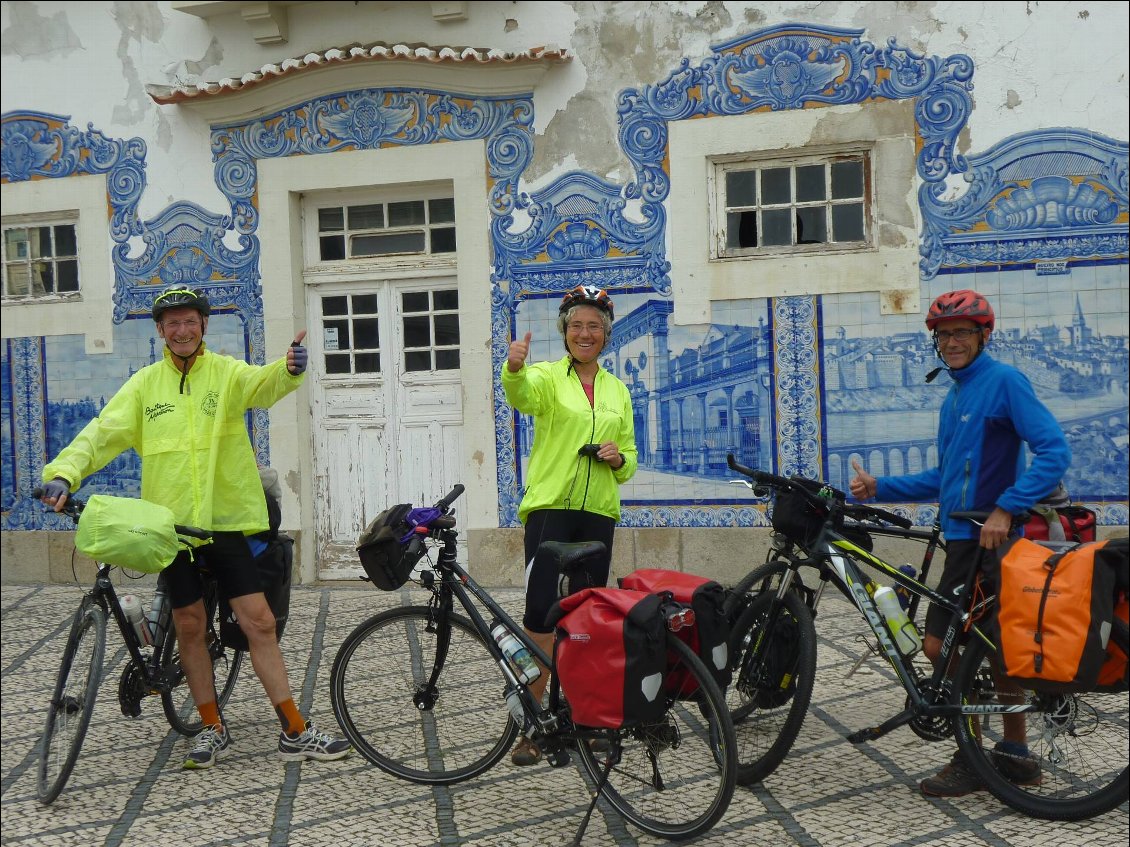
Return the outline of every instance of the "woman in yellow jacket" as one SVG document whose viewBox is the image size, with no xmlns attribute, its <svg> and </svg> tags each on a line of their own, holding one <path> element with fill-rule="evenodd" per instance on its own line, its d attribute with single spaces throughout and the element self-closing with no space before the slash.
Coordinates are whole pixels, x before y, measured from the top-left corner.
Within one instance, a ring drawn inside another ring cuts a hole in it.
<svg viewBox="0 0 1130 847">
<path fill-rule="evenodd" d="M 614 528 L 620 517 L 619 486 L 631 478 L 638 466 L 630 392 L 620 379 L 600 367 L 598 359 L 609 338 L 614 315 L 612 302 L 605 291 L 592 286 L 579 286 L 566 294 L 559 309 L 558 325 L 568 354 L 558 361 L 526 365 L 532 333 L 512 342 L 500 377 L 507 400 L 517 411 L 535 418 L 535 436 L 526 477 L 526 491 L 518 511 L 525 528 L 526 602 L 523 625 L 527 633 L 548 654 L 553 651 L 553 629 L 545 624 L 546 615 L 557 598 L 557 575 L 551 562 L 537 560 L 536 552 L 542 541 L 602 541 L 608 553 L 587 565 L 589 585 L 605 586 L 609 576 Z M 540 760 L 542 753 L 530 739 L 521 738 L 511 757 L 516 765 L 533 765 Z M 529 688 L 539 701 L 549 676 L 544 672 Z"/>
<path fill-rule="evenodd" d="M 224 596 L 228 599 L 248 640 L 253 666 L 282 724 L 277 754 L 285 760 L 338 759 L 350 754 L 350 744 L 319 730 L 301 715 L 293 700 L 284 660 L 277 642 L 275 620 L 263 592 L 249 537 L 269 528 L 265 496 L 245 423 L 248 408 L 270 406 L 300 386 L 308 359 L 301 331 L 283 359 L 261 367 L 212 353 L 204 344 L 211 304 L 201 291 L 175 286 L 156 297 L 151 315 L 165 344 L 163 359 L 139 370 L 43 472 L 44 502 L 61 511 L 71 491 L 126 449 L 133 448 L 142 459 L 141 498 L 170 508 L 177 523 L 199 527 L 212 532 L 212 543 L 200 549 Z M 160 575 L 167 586 L 183 669 L 204 726 L 182 766 L 188 769 L 209 768 L 231 751 L 231 736 L 217 707 L 211 663 L 205 640 L 203 586 L 198 566 L 183 552 Z"/>
</svg>

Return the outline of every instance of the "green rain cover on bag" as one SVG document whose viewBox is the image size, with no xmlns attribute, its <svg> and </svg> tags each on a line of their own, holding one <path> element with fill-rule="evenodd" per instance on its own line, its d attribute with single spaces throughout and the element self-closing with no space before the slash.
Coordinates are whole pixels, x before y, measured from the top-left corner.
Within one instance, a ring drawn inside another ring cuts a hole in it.
<svg viewBox="0 0 1130 847">
<path fill-rule="evenodd" d="M 89 498 L 80 517 L 75 543 L 80 552 L 95 560 L 147 573 L 158 573 L 171 563 L 181 548 L 176 532 L 173 513 L 166 507 L 140 499 L 105 495 L 94 495 Z"/>
</svg>

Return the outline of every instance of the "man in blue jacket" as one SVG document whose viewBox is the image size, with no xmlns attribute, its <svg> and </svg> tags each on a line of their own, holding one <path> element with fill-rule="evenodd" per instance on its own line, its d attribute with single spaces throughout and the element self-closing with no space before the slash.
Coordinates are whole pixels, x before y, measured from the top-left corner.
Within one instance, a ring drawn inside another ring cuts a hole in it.
<svg viewBox="0 0 1130 847">
<path fill-rule="evenodd" d="M 933 332 L 935 349 L 953 381 L 940 412 L 938 436 L 938 466 L 918 474 L 875 478 L 853 460 L 856 475 L 849 485 L 854 498 L 888 501 L 938 501 L 947 548 L 946 561 L 937 591 L 950 595 L 962 588 L 969 573 L 1008 538 L 1013 515 L 1028 509 L 1057 486 L 1072 458 L 1063 430 L 1048 409 L 1038 400 L 1027 378 L 1015 368 L 996 361 L 985 351 L 996 323 L 989 301 L 973 290 L 956 290 L 938 296 L 929 309 L 925 325 Z M 1029 757 L 1023 715 L 1004 718 L 1005 739 L 994 748 L 993 759 L 1000 771 L 1019 784 L 1033 784 L 1040 780 L 1040 765 Z M 940 773 L 919 783 L 924 795 L 959 797 L 984 786 L 958 752 Z M 931 606 L 927 613 L 924 652 L 932 662 L 937 662 L 949 615 L 942 609 Z M 982 527 L 949 516 L 964 509 L 991 513 Z M 1025 445 L 1033 456 L 1026 465 Z"/>
</svg>

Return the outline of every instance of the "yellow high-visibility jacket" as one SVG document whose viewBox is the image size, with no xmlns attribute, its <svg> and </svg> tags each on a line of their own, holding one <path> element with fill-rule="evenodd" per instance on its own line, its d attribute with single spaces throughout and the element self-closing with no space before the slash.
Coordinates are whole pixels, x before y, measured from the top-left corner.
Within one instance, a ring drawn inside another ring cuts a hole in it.
<svg viewBox="0 0 1130 847">
<path fill-rule="evenodd" d="M 590 405 L 578 375 L 570 367 L 570 356 L 554 362 L 540 362 L 511 373 L 504 360 L 500 377 L 507 401 L 520 412 L 535 418 L 535 435 L 525 481 L 526 491 L 519 507 L 519 518 L 524 524 L 529 511 L 541 509 L 570 509 L 587 511 L 620 520 L 619 485 L 630 479 L 637 469 L 638 460 L 630 393 L 622 381 L 603 369 L 598 370 L 594 382 L 594 405 Z M 616 441 L 625 463 L 615 470 L 610 464 L 578 455 L 578 449 L 584 444 Z"/>
<path fill-rule="evenodd" d="M 240 531 L 249 535 L 269 529 L 265 498 L 245 420 L 248 408 L 267 408 L 299 386 L 305 375 L 290 375 L 284 358 L 264 366 L 251 365 L 228 356 L 214 354 L 202 346 L 180 393 L 181 373 L 166 347 L 163 359 L 136 372 L 87 426 L 42 470 L 44 483 L 58 476 L 75 488 L 125 450 L 133 447 L 142 460 L 141 498 L 170 508 L 177 523 L 215 531 Z"/>
</svg>

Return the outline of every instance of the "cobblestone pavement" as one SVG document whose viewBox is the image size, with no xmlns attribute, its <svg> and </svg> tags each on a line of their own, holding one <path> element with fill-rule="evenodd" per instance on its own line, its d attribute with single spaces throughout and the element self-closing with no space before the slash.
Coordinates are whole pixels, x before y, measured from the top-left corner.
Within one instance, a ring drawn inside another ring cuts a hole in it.
<svg viewBox="0 0 1130 847">
<path fill-rule="evenodd" d="M 282 763 L 273 756 L 279 725 L 248 664 L 226 710 L 237 750 L 211 771 L 184 772 L 180 765 L 189 743 L 169 729 L 156 699 L 146 699 L 139 720 L 122 718 L 115 694 L 125 652 L 115 630 L 108 632 L 105 672 L 90 730 L 71 780 L 55 804 L 43 808 L 35 798 L 35 745 L 71 614 L 81 594 L 77 586 L 5 585 L 2 590 L 2 844 L 26 846 L 115 845 L 261 845 L 303 847 L 462 845 L 543 847 L 570 843 L 589 800 L 577 766 L 514 768 L 507 759 L 481 777 L 453 787 L 422 787 L 389 777 L 356 755 L 341 762 Z M 726 815 L 695 845 L 800 845 L 804 847 L 919 845 L 1010 847 L 1125 844 L 1128 833 L 1128 805 L 1086 823 L 1061 824 L 1032 820 L 1011 811 L 983 792 L 955 800 L 926 800 L 915 785 L 950 758 L 952 743 L 928 744 L 904 728 L 870 745 L 852 746 L 844 735 L 897 713 L 905 695 L 875 659 L 846 677 L 861 649 L 860 622 L 844 601 L 826 599 L 819 620 L 819 666 L 812 706 L 796 744 L 782 767 L 759 787 L 738 789 Z M 297 702 L 326 728 L 335 726 L 329 699 L 329 674 L 337 648 L 354 626 L 373 613 L 408 599 L 409 592 L 384 594 L 369 587 L 296 587 L 283 645 Z M 599 806 L 584 838 L 585 846 L 662 844 L 625 823 L 613 810 Z M 522 604 L 518 590 L 501 589 L 495 595 L 512 613 Z"/>
</svg>

